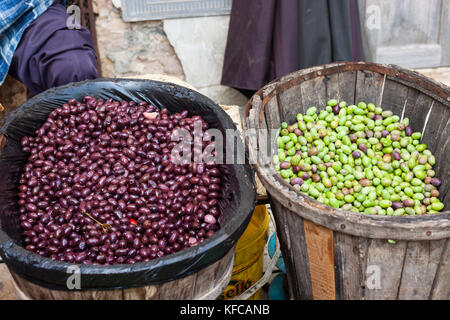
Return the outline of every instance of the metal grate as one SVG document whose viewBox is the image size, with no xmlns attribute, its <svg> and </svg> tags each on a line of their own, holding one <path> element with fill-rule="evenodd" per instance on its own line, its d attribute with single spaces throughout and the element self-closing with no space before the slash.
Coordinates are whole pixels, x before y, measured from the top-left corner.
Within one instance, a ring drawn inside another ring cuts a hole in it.
<svg viewBox="0 0 450 320">
<path fill-rule="evenodd" d="M 87 28 L 90 32 L 92 36 L 95 50 L 97 55 L 97 64 L 98 76 L 101 77 L 101 65 L 100 61 L 98 48 L 97 43 L 97 37 L 95 23 L 95 15 L 93 11 L 92 2 L 91 0 L 66 0 L 66 7 L 69 7 L 71 5 L 77 5 L 80 9 L 81 19 L 81 25 Z"/>
<path fill-rule="evenodd" d="M 225 15 L 229 14 L 231 10 L 232 0 L 128 0 L 126 1 L 122 1 L 123 20 L 127 22 L 149 20 L 158 20 L 170 18 L 175 18 L 201 16 Z"/>
</svg>

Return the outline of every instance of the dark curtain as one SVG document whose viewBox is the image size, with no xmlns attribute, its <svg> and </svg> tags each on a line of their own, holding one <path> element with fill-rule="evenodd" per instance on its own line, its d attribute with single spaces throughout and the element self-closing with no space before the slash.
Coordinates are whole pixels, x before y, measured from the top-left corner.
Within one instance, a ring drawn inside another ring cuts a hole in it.
<svg viewBox="0 0 450 320">
<path fill-rule="evenodd" d="M 300 69 L 337 61 L 363 61 L 361 34 L 357 4 L 356 0 L 233 0 L 222 78 L 222 84 L 239 89 L 248 96 L 271 81 L 282 76 Z"/>
</svg>

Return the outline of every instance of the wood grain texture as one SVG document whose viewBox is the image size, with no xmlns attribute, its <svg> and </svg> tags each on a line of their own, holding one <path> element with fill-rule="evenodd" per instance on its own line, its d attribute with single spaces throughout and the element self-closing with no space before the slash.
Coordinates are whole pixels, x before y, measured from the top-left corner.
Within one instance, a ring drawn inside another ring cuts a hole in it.
<svg viewBox="0 0 450 320">
<path fill-rule="evenodd" d="M 430 295 L 433 282 L 440 263 L 442 254 L 446 240 L 444 239 L 437 241 L 412 241 L 408 242 L 404 264 L 398 297 L 398 299 L 421 300 L 427 299 Z"/>
<path fill-rule="evenodd" d="M 336 287 L 336 294 L 338 299 L 345 300 L 358 300 L 363 296 L 365 263 L 366 246 L 364 246 L 365 242 L 360 240 L 364 240 L 366 239 L 356 237 L 340 232 L 334 232 L 335 269 Z"/>
<path fill-rule="evenodd" d="M 450 300 L 450 249 L 449 241 L 450 240 L 446 239 L 443 249 L 438 269 L 434 280 L 429 298 L 439 300 Z"/>
<path fill-rule="evenodd" d="M 366 272 L 366 280 L 365 299 L 370 300 L 396 300 L 398 297 L 398 293 L 406 255 L 407 241 L 398 241 L 394 244 L 389 243 L 388 240 L 372 239 L 368 248 Z"/>
<path fill-rule="evenodd" d="M 323 106 L 326 106 L 327 102 L 326 93 L 325 80 L 325 76 L 319 76 L 304 82 L 301 85 L 301 98 L 304 111 L 311 107 L 315 106 L 319 109 L 323 109 Z"/>
<path fill-rule="evenodd" d="M 410 123 L 414 132 L 422 132 L 425 126 L 427 121 L 427 117 L 431 109 L 434 104 L 434 100 L 430 97 L 424 94 L 419 94 L 416 98 L 414 105 L 405 109 L 404 116 L 410 118 Z"/>
<path fill-rule="evenodd" d="M 280 205 L 277 201 L 272 201 L 270 194 L 268 194 L 271 209 L 273 213 L 275 222 L 278 230 L 277 237 L 280 242 L 280 247 L 283 258 L 285 265 L 288 285 L 289 297 L 291 299 L 296 299 L 299 295 L 299 290 L 302 286 L 299 286 L 298 275 L 295 269 L 294 265 L 295 261 L 291 247 L 291 234 L 290 234 L 287 222 L 287 218 L 284 212 L 284 207 Z M 309 268 L 305 270 L 307 270 L 309 275 Z"/>
<path fill-rule="evenodd" d="M 324 82 L 326 87 L 326 91 L 327 99 L 336 99 L 339 101 L 344 101 L 348 104 L 355 104 L 355 98 L 356 72 L 354 71 L 347 71 L 341 73 L 331 74 L 326 76 Z"/>
<path fill-rule="evenodd" d="M 278 99 L 278 104 L 280 105 L 280 109 L 282 113 L 282 117 L 284 121 L 290 124 L 297 121 L 297 117 L 296 117 L 298 113 L 304 113 L 305 111 L 304 105 L 302 104 L 301 91 L 300 86 L 295 86 L 277 95 Z"/>
<path fill-rule="evenodd" d="M 74 291 L 53 290 L 35 284 L 10 271 L 17 287 L 22 294 L 22 298 L 37 300 L 168 300 L 179 300 L 216 299 L 225 289 L 231 278 L 234 258 L 234 246 L 223 258 L 198 272 L 176 280 L 160 284 L 135 288 L 127 288 L 111 290 L 96 290 Z"/>
<path fill-rule="evenodd" d="M 313 297 L 316 300 L 336 300 L 335 288 L 334 249 L 334 244 L 333 231 L 304 219 L 304 224 L 305 238 L 307 246 L 308 258 L 309 263 Z"/>
<path fill-rule="evenodd" d="M 280 114 L 279 108 L 278 107 L 278 103 L 276 99 L 271 99 L 267 102 L 266 106 L 267 106 L 264 110 L 267 126 L 270 129 L 279 129 L 281 125 L 282 120 Z"/>
<path fill-rule="evenodd" d="M 345 101 L 349 104 L 350 103 L 355 103 L 356 78 L 356 74 L 358 74 L 354 71 L 345 71 L 347 72 L 338 73 L 339 89 L 339 96 L 341 101 Z"/>
<path fill-rule="evenodd" d="M 299 219 L 296 214 L 279 205 L 277 201 L 272 201 L 271 205 L 277 225 L 278 226 L 282 226 L 283 232 L 279 233 L 280 242 L 285 244 L 280 247 L 287 253 L 283 253 L 285 264 L 289 264 L 289 268 L 292 281 L 289 280 L 291 295 L 294 299 L 307 300 L 312 300 L 313 298 L 309 261 L 305 237 L 303 219 Z"/>
<path fill-rule="evenodd" d="M 379 73 L 371 71 L 358 71 L 356 77 L 355 105 L 361 102 L 372 103 L 378 106 L 381 104 L 385 81 L 385 76 Z"/>
<path fill-rule="evenodd" d="M 387 79 L 384 86 L 383 95 L 381 101 L 381 105 L 378 105 L 385 110 L 391 110 L 395 114 L 401 116 L 405 107 L 405 103 L 407 102 L 408 88 L 401 84 L 391 80 Z"/>
<path fill-rule="evenodd" d="M 443 159 L 437 162 L 434 169 L 439 177 L 443 180 L 444 184 L 441 189 L 446 190 L 450 183 L 449 179 L 450 170 L 448 153 L 449 155 L 450 129 L 450 109 L 438 102 L 434 102 L 428 120 L 427 125 L 423 132 L 423 137 L 421 141 L 427 145 L 431 152 L 435 155 L 436 159 Z"/>
</svg>

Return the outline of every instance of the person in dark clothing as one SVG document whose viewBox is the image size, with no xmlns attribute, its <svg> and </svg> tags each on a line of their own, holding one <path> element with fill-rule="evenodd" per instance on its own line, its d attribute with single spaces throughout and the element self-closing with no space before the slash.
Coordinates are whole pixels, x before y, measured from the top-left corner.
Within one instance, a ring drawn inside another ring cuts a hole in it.
<svg viewBox="0 0 450 320">
<path fill-rule="evenodd" d="M 64 3 L 60 1 L 26 1 L 8 0 L 16 4 L 9 10 L 15 10 L 16 19 L 10 21 L 0 20 L 1 36 L 4 40 L 0 43 L 2 51 L 2 59 L 0 63 L 0 84 L 4 81 L 7 72 L 15 78 L 25 84 L 29 91 L 33 94 L 37 94 L 50 88 L 63 85 L 68 83 L 97 78 L 96 55 L 91 34 L 86 28 L 69 28 L 68 24 L 69 18 Z"/>
<path fill-rule="evenodd" d="M 357 0 L 233 0 L 221 84 L 236 88 L 249 97 L 256 91 L 271 81 L 292 72 L 305 68 L 337 61 L 358 61 L 363 60 L 363 54 Z"/>
</svg>

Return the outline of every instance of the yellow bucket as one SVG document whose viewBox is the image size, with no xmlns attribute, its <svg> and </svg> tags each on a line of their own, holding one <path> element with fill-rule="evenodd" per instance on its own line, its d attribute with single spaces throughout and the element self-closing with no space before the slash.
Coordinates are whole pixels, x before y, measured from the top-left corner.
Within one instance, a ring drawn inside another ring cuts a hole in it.
<svg viewBox="0 0 450 320">
<path fill-rule="evenodd" d="M 255 208 L 248 226 L 241 237 L 238 241 L 235 250 L 235 258 L 231 280 L 225 290 L 218 299 L 230 299 L 241 294 L 261 278 L 263 273 L 263 265 L 264 249 L 267 242 L 268 235 L 269 215 L 265 205 L 258 205 Z M 251 300 L 258 300 L 260 297 L 260 290 L 248 299 Z"/>
</svg>

